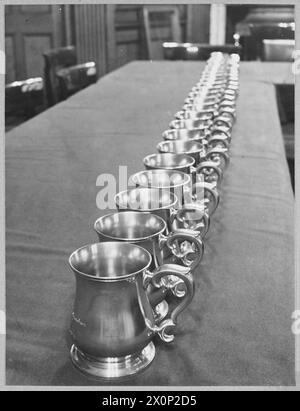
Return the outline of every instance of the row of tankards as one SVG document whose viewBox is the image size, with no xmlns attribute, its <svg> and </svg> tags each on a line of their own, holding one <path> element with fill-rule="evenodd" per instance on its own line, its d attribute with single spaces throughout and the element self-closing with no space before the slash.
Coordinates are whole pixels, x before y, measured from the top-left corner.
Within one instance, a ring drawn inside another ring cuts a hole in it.
<svg viewBox="0 0 300 411">
<path fill-rule="evenodd" d="M 80 248 L 70 256 L 69 263 L 76 277 L 76 295 L 70 331 L 73 341 L 71 356 L 73 364 L 82 372 L 92 377 L 115 379 L 132 375 L 146 368 L 153 361 L 155 354 L 154 336 L 158 336 L 166 343 L 172 342 L 174 338 L 173 331 L 179 315 L 192 301 L 194 294 L 193 275 L 203 256 L 203 240 L 209 228 L 210 217 L 217 208 L 219 201 L 218 186 L 228 162 L 232 128 L 236 117 L 236 102 L 239 86 L 239 58 L 235 55 L 228 56 L 213 52 L 199 81 L 190 92 L 181 111 L 177 113 L 168 130 L 163 133 L 164 141 L 157 145 L 158 153 L 147 156 L 144 160 L 145 170 L 131 177 L 136 188 L 117 194 L 115 201 L 119 212 L 101 217 L 96 222 L 94 227 L 100 242 Z"/>
</svg>

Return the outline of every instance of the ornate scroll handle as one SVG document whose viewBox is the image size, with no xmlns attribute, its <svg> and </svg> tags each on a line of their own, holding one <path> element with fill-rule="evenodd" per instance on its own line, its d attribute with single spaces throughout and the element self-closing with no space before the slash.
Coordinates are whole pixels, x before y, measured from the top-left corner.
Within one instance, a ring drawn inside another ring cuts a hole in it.
<svg viewBox="0 0 300 411">
<path fill-rule="evenodd" d="M 229 127 L 219 126 L 214 125 L 214 127 L 210 129 L 211 138 L 215 137 L 222 135 L 224 135 L 230 143 L 231 141 L 231 134 L 230 129 L 227 128 Z"/>
<path fill-rule="evenodd" d="M 218 126 L 224 126 L 229 130 L 233 129 L 232 128 L 232 123 L 228 118 L 223 116 L 220 116 L 216 118 L 214 122 L 214 126 L 220 127 Z"/>
<path fill-rule="evenodd" d="M 219 183 L 222 180 L 223 174 L 221 169 L 219 168 L 217 163 L 213 161 L 203 161 L 198 165 L 196 170 L 197 174 L 203 174 L 204 176 L 204 180 L 207 181 L 211 172 L 214 172 L 217 176 L 217 181 L 215 182 Z"/>
<path fill-rule="evenodd" d="M 230 160 L 230 158 L 228 154 L 228 150 L 225 148 L 218 147 L 214 147 L 214 148 L 209 149 L 206 154 L 206 160 L 209 161 L 213 161 L 217 160 L 217 165 L 220 165 L 220 158 L 221 156 L 225 164 L 225 168 L 227 168 L 229 164 Z"/>
<path fill-rule="evenodd" d="M 221 106 L 221 107 L 219 112 L 221 117 L 225 117 L 230 118 L 232 122 L 235 122 L 236 116 L 236 109 L 234 107 L 226 105 Z"/>
<path fill-rule="evenodd" d="M 177 324 L 177 318 L 187 307 L 191 302 L 193 298 L 195 289 L 194 288 L 194 283 L 190 268 L 185 267 L 173 264 L 166 264 L 159 267 L 152 272 L 146 270 L 144 277 L 144 288 L 146 289 L 151 283 L 156 287 L 160 287 L 164 286 L 163 277 L 174 276 L 185 283 L 186 288 L 186 292 L 184 297 L 176 307 L 169 313 L 168 318 L 163 320 L 157 324 L 145 316 L 145 323 L 149 330 L 159 335 L 159 336 L 163 341 L 168 343 L 174 341 L 174 335 L 167 332 L 169 327 L 175 327 Z"/>
<path fill-rule="evenodd" d="M 228 149 L 229 147 L 229 143 L 228 139 L 224 136 L 221 135 L 221 136 L 216 135 L 216 136 L 211 137 L 208 142 L 208 147 L 212 148 L 216 148 L 221 147 L 219 148 L 224 148 Z"/>
<path fill-rule="evenodd" d="M 210 218 L 205 205 L 203 202 L 199 201 L 200 202 L 194 202 L 186 204 L 177 212 L 177 220 L 182 224 L 184 228 L 195 231 L 200 233 L 202 239 L 204 238 L 208 231 L 210 226 Z M 199 214 L 199 218 L 195 219 L 188 218 L 189 213 L 190 214 L 194 212 Z"/>
<path fill-rule="evenodd" d="M 212 200 L 212 208 L 211 206 L 210 216 L 214 213 L 217 208 L 219 204 L 220 197 L 218 192 L 214 183 L 202 182 L 198 182 L 193 185 L 193 200 L 197 202 L 203 203 L 202 199 L 197 198 L 197 192 L 200 190 L 204 190 L 204 201 L 206 204 L 211 202 L 210 201 L 208 197 L 207 194 L 208 192 L 211 196 Z"/>
<path fill-rule="evenodd" d="M 193 270 L 199 265 L 202 259 L 204 251 L 204 244 L 199 236 L 201 232 L 187 229 L 178 229 L 173 232 L 167 235 L 161 234 L 159 242 L 160 248 L 167 246 L 175 257 L 179 258 L 183 264 Z M 195 258 L 188 258 L 191 254 L 195 256 Z M 178 215 L 179 217 L 179 212 L 182 210 L 179 210 Z M 177 217 L 178 221 L 180 219 Z M 178 240 L 179 246 L 177 243 Z"/>
</svg>

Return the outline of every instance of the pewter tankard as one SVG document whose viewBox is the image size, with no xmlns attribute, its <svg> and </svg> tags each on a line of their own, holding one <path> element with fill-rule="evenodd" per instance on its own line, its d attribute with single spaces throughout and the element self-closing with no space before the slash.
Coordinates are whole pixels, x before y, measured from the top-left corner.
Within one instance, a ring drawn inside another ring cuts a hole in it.
<svg viewBox="0 0 300 411">
<path fill-rule="evenodd" d="M 169 144 L 167 145 L 160 144 L 159 148 L 160 154 L 153 154 L 145 157 L 143 161 L 147 170 L 161 169 L 181 171 L 190 175 L 194 184 L 196 182 L 197 168 L 193 166 L 198 162 L 195 158 L 189 151 L 194 150 L 195 147 L 193 143 L 193 139 L 184 138 L 180 139 L 173 138 L 173 142 L 179 142 L 179 144 L 173 145 Z M 212 166 L 218 167 L 223 171 L 228 166 L 230 159 L 228 152 L 228 143 L 221 138 L 213 137 L 215 138 L 210 139 L 205 152 L 199 152 L 200 158 L 199 162 L 204 161 L 211 161 L 213 162 Z M 168 130 L 164 133 L 183 131 L 189 131 L 187 130 Z M 162 152 L 166 146 L 166 149 L 174 150 L 171 152 Z M 216 169 L 217 174 L 221 179 L 221 173 Z M 191 164 L 191 156 L 194 161 Z M 214 147 L 210 145 L 214 143 Z"/>
<path fill-rule="evenodd" d="M 190 156 L 186 154 L 164 153 L 158 154 L 153 154 L 146 156 L 143 160 L 144 165 L 147 170 L 153 170 L 160 169 L 181 171 L 187 174 L 191 174 L 191 168 L 195 165 L 195 160 Z"/>
<path fill-rule="evenodd" d="M 177 119 L 182 120 L 187 120 L 191 119 L 196 120 L 202 120 L 202 125 L 205 126 L 210 126 L 212 123 L 214 116 L 214 115 L 213 111 L 205 110 L 198 111 L 196 110 L 184 110 L 177 112 L 174 117 Z"/>
<path fill-rule="evenodd" d="M 176 119 L 171 121 L 169 125 L 170 129 L 193 129 L 197 128 L 208 129 L 213 125 L 213 121 L 210 119 L 196 119 L 191 118 L 187 119 Z"/>
<path fill-rule="evenodd" d="M 105 215 L 95 221 L 94 228 L 97 233 L 100 242 L 115 241 L 127 242 L 141 246 L 152 255 L 153 269 L 167 262 L 164 260 L 172 255 L 184 265 L 194 269 L 199 265 L 202 259 L 204 249 L 204 245 L 199 236 L 199 232 L 182 229 L 171 232 L 173 233 L 166 234 L 167 227 L 166 223 L 162 218 L 150 213 L 144 212 L 124 211 L 124 212 Z M 180 245 L 186 241 L 193 245 L 193 258 L 189 257 L 190 250 L 182 250 Z"/>
<path fill-rule="evenodd" d="M 135 174 L 131 177 L 131 181 L 135 183 L 137 187 L 152 187 L 176 194 L 177 199 L 181 208 L 177 211 L 176 219 L 180 220 L 185 225 L 181 228 L 189 228 L 189 221 L 187 221 L 186 217 L 192 218 L 192 223 L 195 230 L 199 230 L 203 239 L 209 228 L 209 216 L 204 205 L 205 199 L 205 190 L 198 190 L 198 184 L 192 184 L 191 176 L 176 170 L 154 169 L 156 170 L 146 170 Z M 185 210 L 186 205 L 190 205 L 188 214 Z M 184 178 L 188 176 L 188 180 Z M 195 224 L 198 219 L 198 222 Z"/>
<path fill-rule="evenodd" d="M 193 195 L 197 194 L 196 193 L 195 187 L 201 188 L 199 186 L 195 186 L 196 183 L 201 181 L 202 176 L 197 173 L 197 169 L 198 168 L 194 167 L 195 162 L 194 158 L 186 154 L 164 153 L 158 154 L 151 154 L 144 158 L 143 162 L 147 170 L 155 170 L 159 169 L 172 170 L 178 170 L 190 175 L 193 183 L 192 190 Z M 205 200 L 208 207 L 210 216 L 214 212 L 219 202 L 219 195 L 216 189 L 212 186 L 203 182 L 203 187 L 204 191 L 203 196 L 197 196 Z M 210 150 L 208 155 L 212 155 L 213 153 L 218 154 L 220 147 L 217 147 L 216 150 Z M 192 198 L 193 202 L 197 201 L 197 198 Z M 215 159 L 212 157 L 213 161 Z"/>
<path fill-rule="evenodd" d="M 193 203 L 194 216 L 192 215 L 191 206 L 187 210 L 185 204 L 179 209 L 177 197 L 168 190 L 162 190 L 151 188 L 144 188 L 141 187 L 129 190 L 118 193 L 115 197 L 115 201 L 118 211 L 130 211 L 147 212 L 160 216 L 167 224 L 167 233 L 171 233 L 176 222 L 180 228 L 190 229 L 192 225 L 194 231 L 199 231 L 201 237 L 203 239 L 209 228 L 209 216 L 206 210 L 205 204 L 197 203 Z M 188 214 L 188 220 L 186 217 Z"/>
<path fill-rule="evenodd" d="M 218 101 L 216 98 L 202 99 L 190 97 L 189 97 L 185 99 L 184 103 L 183 110 L 187 110 L 192 108 L 197 110 L 201 109 L 206 110 L 210 110 L 214 112 L 216 115 L 218 112 Z"/>
<path fill-rule="evenodd" d="M 178 141 L 162 141 L 157 145 L 157 149 L 159 153 L 167 153 L 182 154 L 186 154 L 194 158 L 197 169 L 197 173 L 203 173 L 205 181 L 212 182 L 212 177 L 214 182 L 219 183 L 222 179 L 222 170 L 219 166 L 219 162 L 209 161 L 207 160 L 207 156 L 210 150 L 215 150 L 213 149 L 207 150 L 205 146 L 200 143 L 196 141 L 176 140 Z M 224 148 L 223 151 L 218 153 L 218 156 L 228 156 Z M 200 163 L 205 163 L 205 166 L 204 166 Z"/>
<path fill-rule="evenodd" d="M 192 181 L 190 175 L 177 170 L 155 169 L 153 170 L 146 170 L 136 173 L 130 177 L 130 181 L 137 187 L 142 187 L 158 189 L 169 192 L 176 195 L 177 199 L 180 204 L 186 204 L 186 199 L 192 188 Z"/>
<path fill-rule="evenodd" d="M 164 140 L 172 140 L 170 141 L 179 140 L 197 141 L 200 142 L 207 143 L 207 139 L 211 136 L 208 130 L 203 129 L 199 128 L 200 129 L 169 129 L 163 132 L 162 136 Z"/>
<path fill-rule="evenodd" d="M 167 153 L 182 154 L 186 154 L 194 158 L 195 162 L 195 165 L 198 165 L 201 161 L 205 160 L 206 150 L 206 144 L 197 141 L 189 140 L 175 140 L 171 141 L 163 141 L 157 144 L 157 149 L 159 153 Z"/>
<path fill-rule="evenodd" d="M 155 347 L 152 341 L 156 334 L 165 342 L 173 342 L 174 336 L 171 329 L 176 326 L 178 315 L 191 303 L 194 293 L 194 284 L 192 275 L 189 268 L 171 264 L 162 266 L 151 272 L 149 268 L 151 261 L 151 256 L 148 251 L 136 245 L 119 242 L 107 242 L 88 245 L 81 248 L 72 253 L 69 259 L 69 264 L 75 275 L 76 281 L 76 294 L 70 331 L 73 339 L 73 345 L 71 349 L 71 358 L 74 365 L 83 372 L 94 377 L 114 378 L 123 377 L 134 374 L 142 370 L 151 363 L 155 355 Z M 168 318 L 158 322 L 154 318 L 153 309 L 148 299 L 147 290 L 150 285 L 157 288 L 165 286 L 165 278 L 171 275 L 175 276 L 185 284 L 186 294 L 179 304 L 169 313 Z"/>
<path fill-rule="evenodd" d="M 204 245 L 200 236 L 201 232 L 182 228 L 179 228 L 168 234 L 166 222 L 162 218 L 150 213 L 145 212 L 125 211 L 124 212 L 109 214 L 99 218 L 94 224 L 94 228 L 97 233 L 100 242 L 115 241 L 127 242 L 133 244 L 139 245 L 148 251 L 152 257 L 151 269 L 156 268 L 165 263 L 175 263 L 189 267 L 193 270 L 199 265 L 202 259 L 204 250 Z M 151 289 L 149 298 L 155 301 L 155 297 L 158 303 L 155 309 L 155 314 L 160 318 L 164 318 L 168 310 L 168 304 L 164 299 L 165 297 L 162 292 L 159 300 L 159 292 L 154 295 Z M 173 294 L 178 297 L 182 297 L 185 293 L 182 289 L 182 282 L 170 277 L 168 285 L 168 288 L 172 289 Z M 192 207 L 192 212 L 195 212 L 195 207 Z"/>
<path fill-rule="evenodd" d="M 205 104 L 205 99 L 201 100 L 199 99 L 197 100 L 196 100 L 192 103 L 184 103 L 183 108 L 182 106 L 182 111 L 186 112 L 193 111 L 205 111 L 213 114 L 213 118 L 215 118 L 219 113 L 218 108 L 218 104 L 214 105 L 210 105 L 210 108 L 204 110 L 203 107 L 206 103 Z"/>
</svg>

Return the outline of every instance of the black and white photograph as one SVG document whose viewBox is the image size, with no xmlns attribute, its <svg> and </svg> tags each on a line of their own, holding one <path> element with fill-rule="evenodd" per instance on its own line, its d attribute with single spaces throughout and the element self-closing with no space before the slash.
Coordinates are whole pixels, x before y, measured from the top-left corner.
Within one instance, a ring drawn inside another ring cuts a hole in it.
<svg viewBox="0 0 300 411">
<path fill-rule="evenodd" d="M 3 260 L 3 300 L 0 306 L 1 333 L 4 338 L 4 389 L 80 389 L 122 391 L 124 404 L 109 395 L 101 405 L 138 406 L 134 391 L 161 391 L 161 396 L 146 405 L 201 405 L 192 391 L 211 389 L 298 390 L 299 379 L 297 357 L 300 316 L 296 274 L 300 262 L 297 253 L 296 207 L 297 178 L 295 132 L 296 83 L 300 68 L 300 52 L 296 47 L 297 20 L 295 2 L 181 2 L 74 2 L 28 1 L 4 1 L 1 25 L 3 49 L 0 42 L 1 92 L 3 99 Z M 192 392 L 175 398 L 166 394 L 180 389 Z"/>
</svg>

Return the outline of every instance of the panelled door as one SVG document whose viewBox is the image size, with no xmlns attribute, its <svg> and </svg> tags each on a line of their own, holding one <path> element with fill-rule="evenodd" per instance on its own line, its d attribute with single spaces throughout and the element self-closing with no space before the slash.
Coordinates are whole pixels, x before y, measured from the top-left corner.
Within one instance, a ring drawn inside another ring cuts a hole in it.
<svg viewBox="0 0 300 411">
<path fill-rule="evenodd" d="M 63 41 L 62 25 L 63 15 L 63 6 L 49 5 L 7 5 L 5 8 L 5 41 L 6 63 L 6 84 L 16 80 L 23 80 L 31 77 L 42 76 L 44 64 L 42 53 L 54 47 L 59 47 Z"/>
</svg>

